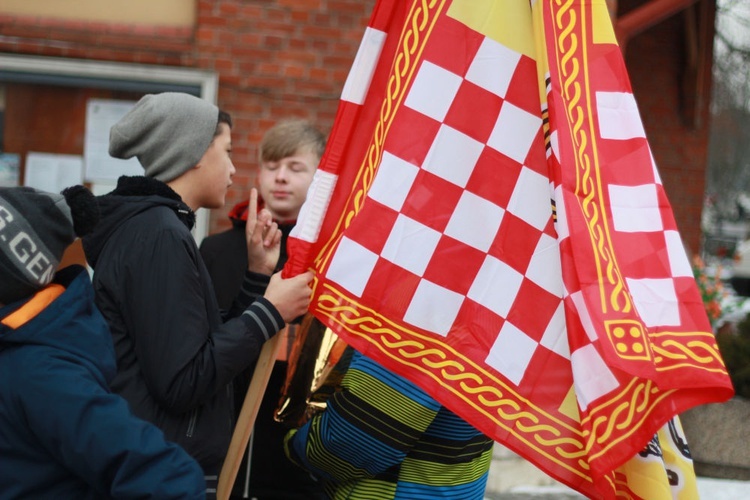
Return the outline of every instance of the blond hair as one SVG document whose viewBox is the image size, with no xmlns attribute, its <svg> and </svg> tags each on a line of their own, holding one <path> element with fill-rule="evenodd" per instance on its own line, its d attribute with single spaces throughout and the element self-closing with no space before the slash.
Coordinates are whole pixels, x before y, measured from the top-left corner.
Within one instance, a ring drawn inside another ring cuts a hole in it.
<svg viewBox="0 0 750 500">
<path fill-rule="evenodd" d="M 279 161 L 283 158 L 305 151 L 310 151 L 321 158 L 325 148 L 326 138 L 323 133 L 310 122 L 302 119 L 288 119 L 279 122 L 266 132 L 260 144 L 260 158 L 261 162 Z"/>
</svg>

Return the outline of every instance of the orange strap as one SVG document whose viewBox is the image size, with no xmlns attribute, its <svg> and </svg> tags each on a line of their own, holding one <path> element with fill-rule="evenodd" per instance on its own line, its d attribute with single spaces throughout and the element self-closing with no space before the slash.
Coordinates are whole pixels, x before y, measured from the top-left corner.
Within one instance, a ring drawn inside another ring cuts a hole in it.
<svg viewBox="0 0 750 500">
<path fill-rule="evenodd" d="M 32 319 L 36 316 L 63 293 L 65 289 L 62 285 L 56 284 L 51 284 L 37 292 L 30 300 L 18 309 L 0 321 L 4 325 L 14 329 L 18 328 Z"/>
</svg>

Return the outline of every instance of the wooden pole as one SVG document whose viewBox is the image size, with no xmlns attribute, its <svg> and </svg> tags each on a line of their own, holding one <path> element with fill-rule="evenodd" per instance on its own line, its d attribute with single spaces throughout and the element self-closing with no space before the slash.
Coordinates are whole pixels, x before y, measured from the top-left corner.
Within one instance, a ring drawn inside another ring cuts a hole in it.
<svg viewBox="0 0 750 500">
<path fill-rule="evenodd" d="M 241 410 L 219 478 L 217 489 L 217 500 L 227 500 L 231 492 L 258 413 L 264 393 L 268 384 L 274 364 L 276 360 L 279 347 L 284 343 L 280 340 L 287 335 L 287 327 L 276 335 L 264 343 L 242 406 Z"/>
</svg>

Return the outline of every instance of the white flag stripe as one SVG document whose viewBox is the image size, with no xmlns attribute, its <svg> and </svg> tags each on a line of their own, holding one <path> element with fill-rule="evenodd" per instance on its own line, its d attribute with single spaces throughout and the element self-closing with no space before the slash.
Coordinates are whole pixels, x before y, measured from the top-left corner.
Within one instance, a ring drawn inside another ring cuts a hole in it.
<svg viewBox="0 0 750 500">
<path fill-rule="evenodd" d="M 386 33 L 369 27 L 366 30 L 342 91 L 341 100 L 361 105 L 364 101 L 370 86 L 371 81 L 386 38 Z"/>
<path fill-rule="evenodd" d="M 296 224 L 291 231 L 290 236 L 311 243 L 317 241 L 323 220 L 328 208 L 338 176 L 322 170 L 317 170 L 314 175 L 313 180 L 308 190 L 305 202 L 302 206 Z"/>
</svg>

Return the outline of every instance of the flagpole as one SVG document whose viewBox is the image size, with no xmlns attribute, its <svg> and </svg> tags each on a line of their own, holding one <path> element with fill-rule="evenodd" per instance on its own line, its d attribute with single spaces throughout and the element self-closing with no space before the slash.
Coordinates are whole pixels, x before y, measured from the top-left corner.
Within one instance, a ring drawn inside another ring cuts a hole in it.
<svg viewBox="0 0 750 500">
<path fill-rule="evenodd" d="M 268 384 L 275 361 L 280 347 L 283 343 L 281 339 L 287 335 L 288 328 L 286 328 L 264 343 L 249 385 L 224 463 L 220 472 L 217 489 L 217 500 L 228 500 L 233 486 L 259 410 L 264 393 Z"/>
</svg>

